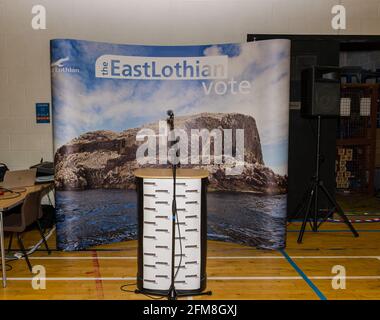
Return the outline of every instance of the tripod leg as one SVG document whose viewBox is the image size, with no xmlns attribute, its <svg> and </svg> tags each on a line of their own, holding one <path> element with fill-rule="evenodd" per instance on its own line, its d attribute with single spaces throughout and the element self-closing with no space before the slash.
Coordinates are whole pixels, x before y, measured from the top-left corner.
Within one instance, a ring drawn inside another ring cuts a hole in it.
<svg viewBox="0 0 380 320">
<path fill-rule="evenodd" d="M 310 214 L 310 210 L 312 202 L 314 195 L 315 188 L 313 187 L 312 186 L 311 190 L 305 214 L 304 218 L 299 234 L 297 242 L 300 243 L 302 243 L 302 241 L 306 226 Z"/>
<path fill-rule="evenodd" d="M 334 205 L 337 211 L 338 215 L 342 218 L 344 222 L 349 228 L 355 237 L 358 237 L 359 235 L 349 220 L 340 206 L 336 201 L 330 194 L 326 188 L 322 183 L 320 186 L 323 191 L 328 199 L 331 203 L 333 205 Z"/>
<path fill-rule="evenodd" d="M 306 204 L 306 200 L 308 196 L 310 193 L 310 187 L 311 189 L 310 185 L 307 190 L 302 197 L 300 202 L 295 210 L 296 214 L 293 219 L 297 219 L 299 217 L 303 210 Z"/>
<path fill-rule="evenodd" d="M 306 205 L 305 201 L 307 197 L 306 198 L 306 194 L 302 199 L 301 201 L 303 202 L 302 204 L 300 203 L 297 208 L 296 211 L 296 213 L 294 217 L 290 219 L 290 221 L 297 220 L 300 216 L 304 210 L 306 206 Z"/>
<path fill-rule="evenodd" d="M 312 184 L 311 182 L 306 191 L 302 197 L 301 201 L 298 205 L 295 211 L 296 211 L 296 215 L 290 220 L 297 219 L 303 211 L 307 204 L 307 200 L 311 193 L 313 188 L 313 182 Z"/>
<path fill-rule="evenodd" d="M 313 232 L 317 232 L 318 230 L 317 226 L 318 226 L 319 211 L 318 196 L 318 182 L 315 183 L 317 183 L 315 188 L 314 203 L 314 214 L 312 222 L 312 228 Z"/>
</svg>

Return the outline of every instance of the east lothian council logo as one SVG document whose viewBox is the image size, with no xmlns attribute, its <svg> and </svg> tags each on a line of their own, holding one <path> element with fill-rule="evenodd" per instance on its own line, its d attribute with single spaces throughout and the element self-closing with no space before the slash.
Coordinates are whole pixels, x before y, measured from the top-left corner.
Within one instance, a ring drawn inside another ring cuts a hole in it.
<svg viewBox="0 0 380 320">
<path fill-rule="evenodd" d="M 80 70 L 79 68 L 70 66 L 67 66 L 67 62 L 71 59 L 68 57 L 63 57 L 65 58 L 61 58 L 51 64 L 52 72 L 74 73 L 78 73 Z"/>
</svg>

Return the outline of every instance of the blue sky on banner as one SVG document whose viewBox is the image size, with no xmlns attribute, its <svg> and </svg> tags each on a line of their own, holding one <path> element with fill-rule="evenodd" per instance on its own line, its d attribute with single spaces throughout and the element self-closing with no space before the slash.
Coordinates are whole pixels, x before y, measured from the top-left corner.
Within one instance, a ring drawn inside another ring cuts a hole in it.
<svg viewBox="0 0 380 320">
<path fill-rule="evenodd" d="M 277 172 L 283 174 L 287 172 L 287 164 L 289 65 L 289 42 L 282 40 L 260 41 L 252 43 L 191 46 L 159 46 L 125 45 L 64 39 L 51 41 L 51 59 L 52 63 L 60 59 L 69 58 L 62 64 L 66 67 L 77 68 L 79 72 L 52 72 L 53 98 L 53 116 L 56 148 L 85 132 L 99 130 L 110 130 L 119 132 L 129 128 L 137 127 L 143 124 L 165 119 L 167 109 L 173 109 L 176 115 L 196 114 L 202 112 L 237 112 L 253 116 L 256 120 L 261 139 L 265 163 Z M 221 55 L 228 55 L 228 79 L 239 81 L 246 80 L 251 83 L 250 94 L 233 94 L 229 92 L 223 95 L 205 94 L 202 82 L 208 83 L 213 80 L 135 80 L 95 78 L 95 63 L 98 56 L 107 55 L 116 55 L 150 57 L 191 57 Z"/>
</svg>

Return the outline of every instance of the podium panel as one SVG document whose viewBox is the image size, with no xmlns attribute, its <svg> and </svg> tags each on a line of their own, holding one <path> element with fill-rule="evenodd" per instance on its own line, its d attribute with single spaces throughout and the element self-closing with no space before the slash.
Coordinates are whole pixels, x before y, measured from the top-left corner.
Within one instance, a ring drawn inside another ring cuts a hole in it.
<svg viewBox="0 0 380 320">
<path fill-rule="evenodd" d="M 138 247 L 138 271 L 137 280 L 139 290 L 152 293 L 164 293 L 168 291 L 171 285 L 172 239 L 172 214 L 173 184 L 172 171 L 164 169 L 141 169 L 136 171 L 138 199 Z M 206 285 L 206 277 L 205 270 L 206 264 L 207 212 L 206 194 L 207 182 L 207 171 L 202 170 L 178 169 L 176 180 L 176 199 L 178 220 L 174 221 L 175 225 L 175 287 L 178 292 L 199 292 L 204 290 Z"/>
</svg>

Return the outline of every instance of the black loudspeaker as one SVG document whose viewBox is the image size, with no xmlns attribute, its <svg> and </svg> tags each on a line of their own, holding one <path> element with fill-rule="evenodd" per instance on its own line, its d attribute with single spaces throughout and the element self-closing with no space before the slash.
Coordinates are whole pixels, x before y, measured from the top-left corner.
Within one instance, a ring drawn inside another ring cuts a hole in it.
<svg viewBox="0 0 380 320">
<path fill-rule="evenodd" d="M 305 117 L 315 117 L 319 116 L 328 117 L 336 117 L 340 115 L 340 69 L 336 67 L 330 67 L 314 66 L 310 68 L 304 69 L 301 74 L 301 115 Z"/>
</svg>

